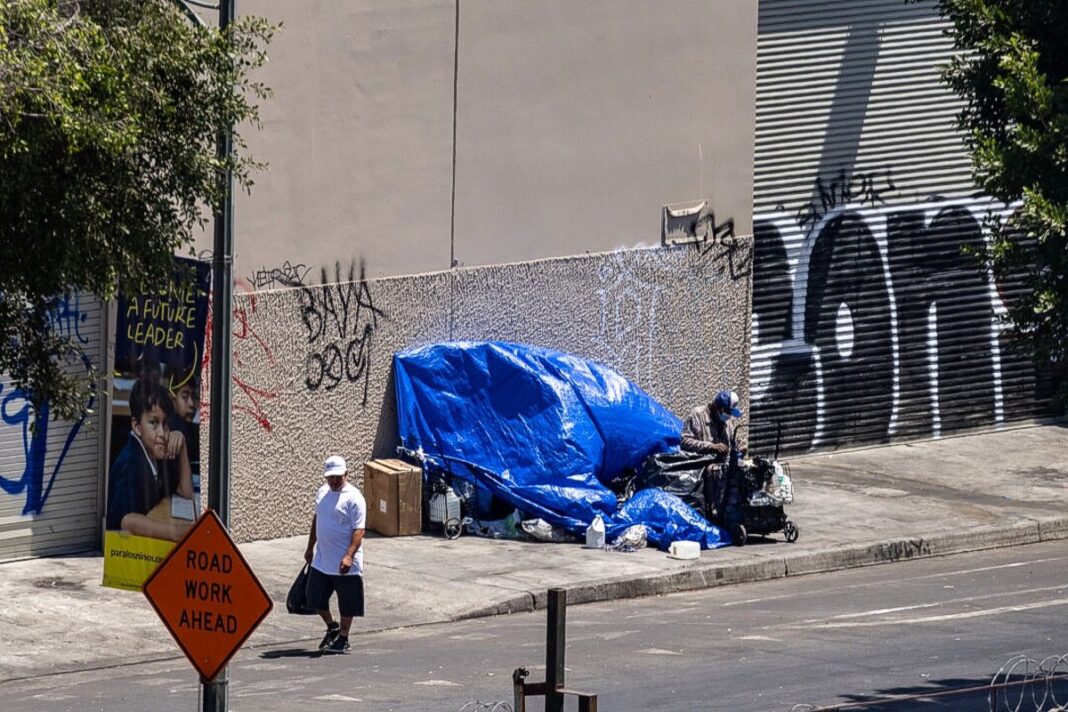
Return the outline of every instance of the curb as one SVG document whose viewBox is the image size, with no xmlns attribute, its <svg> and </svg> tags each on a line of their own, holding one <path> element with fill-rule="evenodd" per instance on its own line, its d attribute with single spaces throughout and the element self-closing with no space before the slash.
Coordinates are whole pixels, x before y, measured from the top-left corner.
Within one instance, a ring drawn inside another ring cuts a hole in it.
<svg viewBox="0 0 1068 712">
<path fill-rule="evenodd" d="M 800 554 L 770 557 L 764 560 L 727 564 L 697 564 L 682 570 L 636 578 L 623 578 L 583 582 L 565 587 L 568 603 L 577 604 L 660 595 L 711 588 L 726 585 L 754 582 L 985 550 L 1068 539 L 1068 518 L 1052 518 L 937 533 L 931 536 L 896 539 Z M 547 590 L 528 591 L 534 610 L 546 608 Z M 504 604 L 484 609 L 501 608 Z"/>
<path fill-rule="evenodd" d="M 506 614 L 532 612 L 536 608 L 534 595 L 530 593 L 524 593 L 490 605 L 481 607 L 450 617 L 448 621 L 460 621 Z"/>
</svg>

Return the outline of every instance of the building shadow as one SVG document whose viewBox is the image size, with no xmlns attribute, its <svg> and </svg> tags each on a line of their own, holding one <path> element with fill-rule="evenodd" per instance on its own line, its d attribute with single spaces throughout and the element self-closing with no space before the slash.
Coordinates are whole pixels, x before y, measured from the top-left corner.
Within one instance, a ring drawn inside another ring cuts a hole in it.
<svg viewBox="0 0 1068 712">
<path fill-rule="evenodd" d="M 382 403 L 372 450 L 372 457 L 376 459 L 397 457 L 397 448 L 399 444 L 398 431 L 394 365 L 391 358 L 387 376 L 385 392 L 383 396 Z"/>
<path fill-rule="evenodd" d="M 1059 676 L 1050 681 L 1043 677 L 1036 679 L 1021 675 L 999 678 L 997 687 L 992 687 L 990 676 L 971 678 L 949 678 L 927 681 L 917 685 L 888 687 L 868 695 L 842 694 L 836 702 L 825 706 L 813 705 L 799 705 L 794 708 L 808 712 L 834 711 L 865 712 L 910 712 L 942 710 L 981 710 L 993 712 L 1052 712 L 1068 701 L 1068 676 Z"/>
</svg>

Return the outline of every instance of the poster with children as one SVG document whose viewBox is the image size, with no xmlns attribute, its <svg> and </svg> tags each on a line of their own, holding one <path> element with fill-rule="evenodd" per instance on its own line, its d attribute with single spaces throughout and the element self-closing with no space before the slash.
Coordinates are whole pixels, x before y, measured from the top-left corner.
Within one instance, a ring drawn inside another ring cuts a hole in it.
<svg viewBox="0 0 1068 712">
<path fill-rule="evenodd" d="M 112 426 L 107 483 L 103 586 L 139 591 L 144 581 L 192 524 L 199 512 L 200 440 L 199 397 L 210 284 L 210 266 L 204 262 L 178 258 L 169 282 L 148 294 L 121 294 L 118 298 L 112 383 Z"/>
</svg>

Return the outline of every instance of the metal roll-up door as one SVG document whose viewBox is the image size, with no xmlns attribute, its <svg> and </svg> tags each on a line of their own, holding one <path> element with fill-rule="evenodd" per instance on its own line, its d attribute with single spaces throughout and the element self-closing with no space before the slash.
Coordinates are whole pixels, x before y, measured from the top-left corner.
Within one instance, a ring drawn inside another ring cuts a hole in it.
<svg viewBox="0 0 1068 712">
<path fill-rule="evenodd" d="M 40 417 L 35 431 L 30 431 L 31 417 L 28 403 L 5 375 L 0 381 L 0 528 L 0 560 L 69 553 L 99 548 L 103 484 L 101 447 L 103 430 L 99 397 L 91 404 L 93 412 L 86 420 L 72 423 Z M 52 326 L 59 332 L 78 341 L 101 374 L 105 372 L 105 307 L 100 300 L 89 295 L 72 295 L 63 301 L 53 315 Z"/>
<path fill-rule="evenodd" d="M 759 8 L 754 194 L 754 277 L 750 423 L 750 446 L 768 452 L 778 443 L 786 453 L 938 436 L 1046 414 L 1047 390 L 1028 358 L 1009 349 L 998 317 L 1019 291 L 1019 282 L 996 283 L 991 275 L 981 273 L 959 247 L 987 239 L 983 223 L 988 210 L 1008 217 L 1014 210 L 979 194 L 972 182 L 969 156 L 953 121 L 961 103 L 940 81 L 940 71 L 954 52 L 933 2 L 906 5 L 898 0 L 761 0 Z"/>
</svg>

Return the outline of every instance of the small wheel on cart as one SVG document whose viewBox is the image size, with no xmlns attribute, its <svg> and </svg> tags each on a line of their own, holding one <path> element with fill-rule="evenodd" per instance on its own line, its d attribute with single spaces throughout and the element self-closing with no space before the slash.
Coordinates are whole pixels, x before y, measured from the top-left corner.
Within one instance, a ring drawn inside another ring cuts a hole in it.
<svg viewBox="0 0 1068 712">
<path fill-rule="evenodd" d="M 783 531 L 786 542 L 793 543 L 798 539 L 799 533 L 799 527 L 791 521 L 787 521 L 784 526 Z"/>
<path fill-rule="evenodd" d="M 444 534 L 445 538 L 452 540 L 456 539 L 462 534 L 463 524 L 460 519 L 453 517 L 444 522 Z"/>
<path fill-rule="evenodd" d="M 731 531 L 732 539 L 732 543 L 737 546 L 742 546 L 746 543 L 748 536 L 746 529 L 743 525 L 740 524 Z"/>
</svg>

